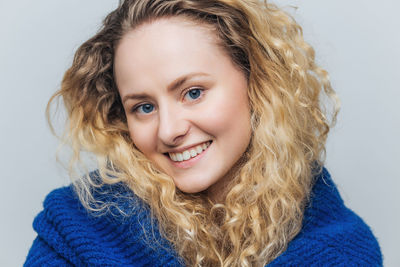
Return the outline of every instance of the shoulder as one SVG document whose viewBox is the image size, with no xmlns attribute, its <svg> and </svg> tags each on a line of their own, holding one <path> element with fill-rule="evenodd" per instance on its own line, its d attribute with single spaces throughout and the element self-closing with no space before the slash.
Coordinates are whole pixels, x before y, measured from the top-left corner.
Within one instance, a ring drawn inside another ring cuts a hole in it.
<svg viewBox="0 0 400 267">
<path fill-rule="evenodd" d="M 287 250 L 274 261 L 272 262 L 271 266 L 289 265 L 302 266 L 328 265 L 339 266 L 382 266 L 382 257 L 379 245 L 371 230 L 365 222 L 355 213 L 345 206 L 335 185 L 326 169 L 323 169 L 322 173 L 316 178 L 316 182 L 313 188 L 310 201 L 305 210 L 302 230 L 289 244 Z"/>
<path fill-rule="evenodd" d="M 144 204 L 123 186 L 119 185 L 101 187 L 96 194 L 103 201 L 114 201 L 114 206 L 100 213 L 87 211 L 81 203 L 72 186 L 63 187 L 55 190 L 48 194 L 43 204 L 43 210 L 38 214 L 33 223 L 33 228 L 37 232 L 37 236 L 27 257 L 26 266 L 42 266 L 31 262 L 41 262 L 45 252 L 46 257 L 70 263 L 75 266 L 180 266 L 178 260 L 168 247 L 170 245 L 159 235 L 156 225 L 152 222 L 151 214 Z M 129 214 L 117 212 L 121 209 L 130 210 Z M 48 256 L 51 251 L 53 256 Z"/>
</svg>

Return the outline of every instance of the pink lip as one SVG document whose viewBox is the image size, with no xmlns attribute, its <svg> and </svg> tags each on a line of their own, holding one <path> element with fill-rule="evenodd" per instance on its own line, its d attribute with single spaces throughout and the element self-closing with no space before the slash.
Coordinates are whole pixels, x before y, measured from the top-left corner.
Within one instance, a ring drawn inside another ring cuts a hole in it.
<svg viewBox="0 0 400 267">
<path fill-rule="evenodd" d="M 206 150 L 202 151 L 202 153 L 193 158 L 191 158 L 187 160 L 181 161 L 182 162 L 176 161 L 176 162 L 171 159 L 167 154 L 167 156 L 170 161 L 172 165 L 178 168 L 184 168 L 184 169 L 192 167 L 197 161 L 198 161 L 208 152 L 209 148 L 212 144 L 212 142 L 207 148 Z"/>
</svg>

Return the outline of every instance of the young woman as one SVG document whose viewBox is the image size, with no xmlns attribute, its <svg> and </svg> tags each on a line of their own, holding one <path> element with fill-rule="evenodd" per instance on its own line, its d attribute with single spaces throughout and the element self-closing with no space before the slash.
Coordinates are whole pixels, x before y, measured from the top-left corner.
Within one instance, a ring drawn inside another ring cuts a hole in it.
<svg viewBox="0 0 400 267">
<path fill-rule="evenodd" d="M 339 266 L 380 266 L 382 262 L 379 245 L 368 227 L 359 217 L 345 206 L 323 163 L 325 143 L 329 130 L 335 119 L 338 105 L 326 72 L 314 63 L 314 51 L 303 39 L 300 26 L 289 16 L 274 5 L 256 0 L 125 0 L 105 18 L 102 29 L 78 49 L 71 67 L 66 73 L 60 90 L 51 98 L 61 97 L 68 113 L 68 122 L 63 141 L 71 144 L 74 153 L 70 163 L 73 185 L 53 191 L 44 201 L 44 209 L 33 222 L 37 235 L 26 261 L 25 266 L 262 266 L 268 264 L 272 266 Z M 80 166 L 82 150 L 96 155 L 98 169 L 83 176 L 76 175 L 74 166 Z M 331 117 L 321 101 L 322 97 L 331 99 Z"/>
</svg>

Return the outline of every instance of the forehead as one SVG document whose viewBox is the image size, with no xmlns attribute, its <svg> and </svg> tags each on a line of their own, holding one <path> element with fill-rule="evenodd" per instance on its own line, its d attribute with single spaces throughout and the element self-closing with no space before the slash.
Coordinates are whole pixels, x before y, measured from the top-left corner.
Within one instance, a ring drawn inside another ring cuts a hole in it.
<svg viewBox="0 0 400 267">
<path fill-rule="evenodd" d="M 167 56 L 173 52 L 183 53 L 187 51 L 190 52 L 199 48 L 208 48 L 212 50 L 220 47 L 217 36 L 213 27 L 207 24 L 193 21 L 182 17 L 166 17 L 146 22 L 124 34 L 117 46 L 116 53 L 116 58 L 119 53 L 126 53 L 128 49 L 131 53 L 135 51 L 138 59 L 140 59 L 141 54 L 143 57 L 148 56 L 147 51 L 151 51 L 152 53 L 156 53 L 155 56 Z"/>
<path fill-rule="evenodd" d="M 224 64 L 230 64 L 230 59 L 224 52 L 218 42 L 217 36 L 210 25 L 203 24 L 178 17 L 170 17 L 148 22 L 126 33 L 117 46 L 115 57 L 114 68 L 117 84 L 128 82 L 132 82 L 141 87 L 146 85 L 141 83 L 147 83 L 155 78 L 172 79 L 190 72 L 218 71 Z"/>
<path fill-rule="evenodd" d="M 215 27 L 211 24 L 206 22 L 199 19 L 195 19 L 184 15 L 180 15 L 178 16 L 169 16 L 151 19 L 145 21 L 134 28 L 126 32 L 127 34 L 134 33 L 139 36 L 147 33 L 153 31 L 157 31 L 157 28 L 161 32 L 168 34 L 174 32 L 174 30 L 186 31 L 186 33 L 193 32 L 201 33 L 209 35 L 209 40 L 216 41 L 218 40 Z"/>
</svg>

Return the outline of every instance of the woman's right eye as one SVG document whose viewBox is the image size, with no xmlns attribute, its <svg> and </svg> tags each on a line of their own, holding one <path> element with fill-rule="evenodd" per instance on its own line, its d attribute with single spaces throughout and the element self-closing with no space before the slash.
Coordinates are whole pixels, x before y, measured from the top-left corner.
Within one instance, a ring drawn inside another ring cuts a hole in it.
<svg viewBox="0 0 400 267">
<path fill-rule="evenodd" d="M 154 110 L 154 106 L 152 104 L 146 103 L 148 104 L 142 104 L 133 108 L 132 111 L 134 113 L 148 114 L 152 112 Z"/>
</svg>

